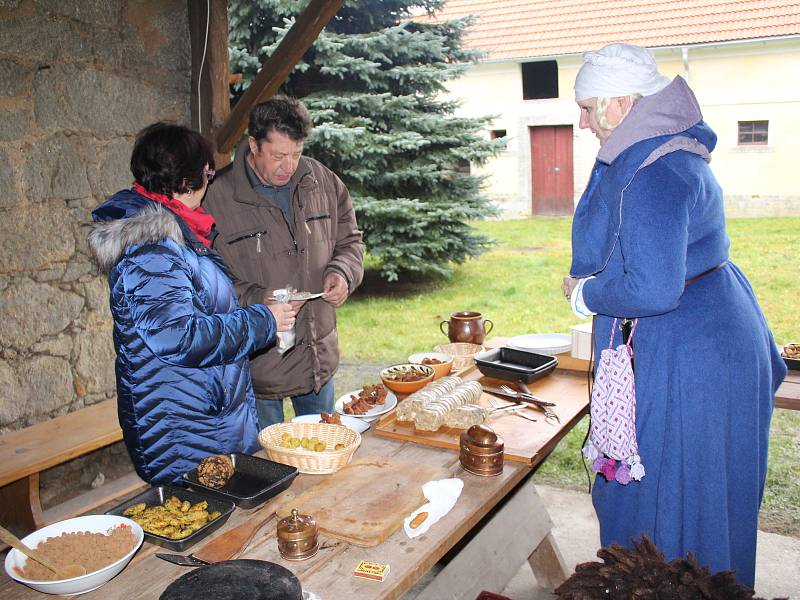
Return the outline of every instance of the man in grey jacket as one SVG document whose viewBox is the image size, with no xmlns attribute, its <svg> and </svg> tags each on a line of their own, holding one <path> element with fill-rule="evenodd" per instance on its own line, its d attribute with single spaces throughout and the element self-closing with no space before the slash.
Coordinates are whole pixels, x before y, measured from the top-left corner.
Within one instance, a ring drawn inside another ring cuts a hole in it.
<svg viewBox="0 0 800 600">
<path fill-rule="evenodd" d="M 260 428 L 283 421 L 282 400 L 289 396 L 297 415 L 334 411 L 333 379 L 339 360 L 335 307 L 341 306 L 362 280 L 364 247 L 350 196 L 343 182 L 331 171 L 314 159 L 302 155 L 304 142 L 313 127 L 307 108 L 298 99 L 277 96 L 254 107 L 250 115 L 247 144 L 240 144 L 233 163 L 216 178 L 204 201 L 204 208 L 215 217 L 219 233 L 214 248 L 221 254 L 230 270 L 242 305 L 273 301 L 275 290 L 290 286 L 297 290 L 323 294 L 320 298 L 293 302 L 297 314 L 294 345 L 288 348 L 273 346 L 251 356 L 251 366 Z"/>
</svg>

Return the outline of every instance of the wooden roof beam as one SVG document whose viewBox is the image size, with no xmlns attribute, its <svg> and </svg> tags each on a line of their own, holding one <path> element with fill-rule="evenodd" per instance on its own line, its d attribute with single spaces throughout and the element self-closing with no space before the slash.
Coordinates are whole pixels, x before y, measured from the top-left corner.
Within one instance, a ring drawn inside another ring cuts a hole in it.
<svg viewBox="0 0 800 600">
<path fill-rule="evenodd" d="M 297 20 L 271 56 L 262 64 L 257 76 L 236 104 L 227 119 L 216 131 L 214 136 L 218 153 L 229 154 L 246 129 L 249 113 L 254 106 L 274 95 L 311 45 L 342 5 L 345 0 L 312 0 Z"/>
</svg>

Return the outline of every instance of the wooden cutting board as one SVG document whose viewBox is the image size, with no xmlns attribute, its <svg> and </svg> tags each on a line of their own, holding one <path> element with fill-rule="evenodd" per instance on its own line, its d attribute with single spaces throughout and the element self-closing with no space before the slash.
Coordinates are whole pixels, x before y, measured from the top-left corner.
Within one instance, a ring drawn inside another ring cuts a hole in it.
<svg viewBox="0 0 800 600">
<path fill-rule="evenodd" d="M 278 518 L 288 516 L 293 508 L 297 508 L 300 513 L 314 516 L 321 532 L 359 546 L 370 547 L 380 544 L 401 526 L 403 519 L 415 509 L 427 501 L 422 493 L 421 486 L 428 481 L 450 477 L 450 472 L 442 467 L 405 462 L 389 457 L 364 457 L 352 462 L 277 510 Z"/>
</svg>

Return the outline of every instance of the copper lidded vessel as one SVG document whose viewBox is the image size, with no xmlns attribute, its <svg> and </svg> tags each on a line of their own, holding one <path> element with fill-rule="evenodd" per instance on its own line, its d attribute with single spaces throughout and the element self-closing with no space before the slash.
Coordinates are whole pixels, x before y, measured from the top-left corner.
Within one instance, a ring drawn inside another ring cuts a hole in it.
<svg viewBox="0 0 800 600">
<path fill-rule="evenodd" d="M 460 434 L 460 462 L 464 469 L 477 475 L 486 476 L 495 476 L 501 474 L 503 470 L 504 450 L 504 441 L 488 426 L 481 424 L 473 426 Z"/>
<path fill-rule="evenodd" d="M 280 554 L 285 560 L 303 560 L 314 556 L 318 550 L 318 525 L 312 516 L 299 514 L 297 509 L 293 508 L 290 515 L 279 520 L 277 526 L 277 541 Z"/>
</svg>

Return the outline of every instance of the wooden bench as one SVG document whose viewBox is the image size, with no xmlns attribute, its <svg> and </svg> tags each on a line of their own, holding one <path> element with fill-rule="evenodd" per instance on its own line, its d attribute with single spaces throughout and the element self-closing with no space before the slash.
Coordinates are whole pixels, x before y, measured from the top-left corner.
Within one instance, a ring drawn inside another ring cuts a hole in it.
<svg viewBox="0 0 800 600">
<path fill-rule="evenodd" d="M 0 436 L 0 523 L 21 533 L 27 533 L 50 523 L 90 511 L 111 500 L 145 485 L 135 473 L 122 477 L 46 511 L 42 510 L 39 494 L 39 473 L 122 440 L 122 433 L 118 421 L 116 400 L 109 400 Z"/>
</svg>

